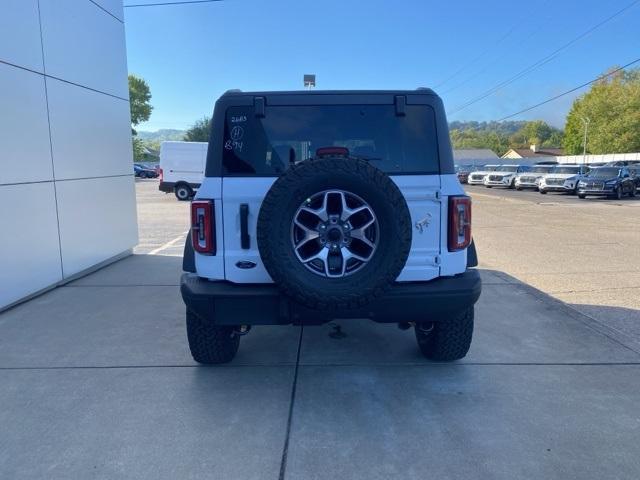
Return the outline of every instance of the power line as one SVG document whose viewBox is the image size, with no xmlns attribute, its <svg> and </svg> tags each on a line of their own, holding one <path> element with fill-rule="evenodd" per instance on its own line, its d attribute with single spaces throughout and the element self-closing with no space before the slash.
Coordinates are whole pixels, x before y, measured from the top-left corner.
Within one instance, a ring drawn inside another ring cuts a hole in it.
<svg viewBox="0 0 640 480">
<path fill-rule="evenodd" d="M 436 89 L 444 85 L 464 71 L 468 66 L 473 64 L 483 57 L 494 47 L 493 46 L 486 49 L 481 53 L 473 59 L 459 68 L 452 74 L 439 83 L 432 88 Z M 494 46 L 499 44 L 515 31 L 517 25 L 514 25 L 502 36 L 495 42 Z"/>
<path fill-rule="evenodd" d="M 553 101 L 557 99 L 581 89 L 598 81 L 602 80 L 611 76 L 620 71 L 624 70 L 630 66 L 639 62 L 640 62 L 640 58 L 639 58 L 631 62 L 630 62 L 623 66 L 615 69 L 590 81 L 573 88 L 555 96 L 536 104 L 526 108 L 517 112 L 496 120 L 496 122 L 501 122 L 505 120 L 521 114 Z"/>
<path fill-rule="evenodd" d="M 476 70 L 464 80 L 448 89 L 438 93 L 441 95 L 445 95 L 453 91 L 475 79 L 480 75 L 491 68 L 496 64 L 503 60 L 503 57 L 496 57 L 491 61 L 487 63 L 482 67 L 478 70 Z M 513 47 L 522 45 L 525 42 L 540 32 L 545 26 L 541 24 L 529 34 L 525 36 L 520 38 L 516 43 L 512 45 Z"/>
<path fill-rule="evenodd" d="M 515 31 L 521 25 L 521 20 L 518 20 L 509 30 L 495 41 L 491 46 L 487 48 L 481 53 L 470 61 L 460 67 L 452 74 L 439 83 L 431 88 L 436 89 L 444 85 L 457 76 L 471 65 L 472 65 L 482 58 L 494 48 L 499 45 Z M 544 10 L 551 0 L 545 0 L 539 8 L 539 9 Z M 520 17 L 524 19 L 530 17 L 530 14 Z M 457 86 L 453 88 L 454 90 Z"/>
<path fill-rule="evenodd" d="M 165 6 L 174 5 L 197 4 L 220 2 L 224 0 L 182 0 L 184 1 L 161 2 L 157 3 L 139 4 L 135 4 L 123 5 L 123 8 L 146 7 Z"/>
<path fill-rule="evenodd" d="M 447 114 L 452 115 L 484 99 L 508 85 L 514 82 L 539 67 L 553 60 L 557 55 L 594 31 L 615 18 L 640 2 L 640 0 L 634 0 L 634 1 L 585 31 L 579 35 L 555 50 L 548 55 L 530 65 L 513 76 L 488 90 L 479 96 L 469 101 Z"/>
</svg>

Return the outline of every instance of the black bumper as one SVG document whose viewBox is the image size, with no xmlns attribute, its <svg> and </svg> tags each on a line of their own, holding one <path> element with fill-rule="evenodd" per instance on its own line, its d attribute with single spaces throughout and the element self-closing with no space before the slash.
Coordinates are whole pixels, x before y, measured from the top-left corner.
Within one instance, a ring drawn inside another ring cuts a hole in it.
<svg viewBox="0 0 640 480">
<path fill-rule="evenodd" d="M 165 182 L 161 181 L 159 184 L 159 190 L 166 193 L 171 193 L 174 191 L 175 183 L 173 182 Z"/>
<path fill-rule="evenodd" d="M 439 321 L 445 321 L 476 303 L 481 293 L 481 280 L 478 270 L 468 269 L 465 273 L 452 277 L 443 277 L 426 282 L 395 283 L 384 296 L 360 309 L 328 313 L 307 308 L 282 295 L 274 284 L 236 284 L 224 281 L 211 282 L 191 273 L 184 273 L 181 278 L 181 293 L 186 306 L 200 317 L 222 325 L 320 324 L 336 319 L 365 318 L 384 323 Z"/>
</svg>

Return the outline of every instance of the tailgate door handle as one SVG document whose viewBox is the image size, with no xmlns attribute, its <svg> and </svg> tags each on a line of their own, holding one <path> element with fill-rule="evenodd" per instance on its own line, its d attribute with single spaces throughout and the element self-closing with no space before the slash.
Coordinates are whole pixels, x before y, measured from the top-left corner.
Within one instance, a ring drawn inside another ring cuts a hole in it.
<svg viewBox="0 0 640 480">
<path fill-rule="evenodd" d="M 245 203 L 241 204 L 239 208 L 240 220 L 240 232 L 241 248 L 246 250 L 250 249 L 250 237 L 248 231 L 248 225 L 249 205 Z"/>
</svg>

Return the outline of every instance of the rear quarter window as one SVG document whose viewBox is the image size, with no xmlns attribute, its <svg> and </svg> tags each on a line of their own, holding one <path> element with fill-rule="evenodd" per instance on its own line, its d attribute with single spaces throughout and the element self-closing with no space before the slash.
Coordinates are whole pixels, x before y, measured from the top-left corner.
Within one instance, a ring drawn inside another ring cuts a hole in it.
<svg viewBox="0 0 640 480">
<path fill-rule="evenodd" d="M 264 117 L 256 117 L 252 106 L 231 107 L 226 110 L 223 142 L 223 170 L 225 175 L 276 176 L 282 173 L 292 164 L 313 158 L 318 148 L 334 146 L 347 147 L 351 156 L 363 158 L 388 174 L 439 174 L 439 163 L 434 110 L 428 105 L 406 105 L 403 117 L 396 115 L 394 105 L 324 105 L 320 106 L 272 106 L 266 108 Z"/>
</svg>

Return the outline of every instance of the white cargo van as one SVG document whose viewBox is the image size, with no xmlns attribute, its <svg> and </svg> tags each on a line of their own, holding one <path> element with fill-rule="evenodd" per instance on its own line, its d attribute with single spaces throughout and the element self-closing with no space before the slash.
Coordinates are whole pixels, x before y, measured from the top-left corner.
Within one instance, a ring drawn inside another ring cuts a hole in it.
<svg viewBox="0 0 640 480">
<path fill-rule="evenodd" d="M 160 179 L 159 190 L 168 193 L 173 192 L 179 200 L 184 201 L 193 197 L 194 193 L 200 186 L 204 173 L 207 153 L 208 143 L 203 142 L 166 141 L 161 143 L 160 154 Z"/>
</svg>

